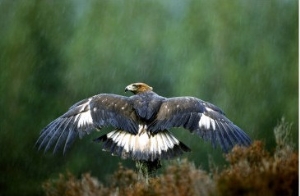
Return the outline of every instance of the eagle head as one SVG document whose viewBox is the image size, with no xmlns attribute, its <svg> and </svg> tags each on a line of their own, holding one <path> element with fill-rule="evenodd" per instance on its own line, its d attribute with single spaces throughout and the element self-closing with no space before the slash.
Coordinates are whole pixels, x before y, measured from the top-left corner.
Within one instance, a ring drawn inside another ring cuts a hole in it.
<svg viewBox="0 0 300 196">
<path fill-rule="evenodd" d="M 134 83 L 129 85 L 125 88 L 125 92 L 130 91 L 135 94 L 136 94 L 148 91 L 152 91 L 153 88 L 148 85 L 144 83 Z"/>
</svg>

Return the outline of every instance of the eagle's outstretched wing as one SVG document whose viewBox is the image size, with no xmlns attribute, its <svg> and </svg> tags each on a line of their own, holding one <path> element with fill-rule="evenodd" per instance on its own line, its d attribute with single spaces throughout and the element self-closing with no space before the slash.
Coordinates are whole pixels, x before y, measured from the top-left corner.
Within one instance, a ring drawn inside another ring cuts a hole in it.
<svg viewBox="0 0 300 196">
<path fill-rule="evenodd" d="M 250 145 L 251 141 L 249 137 L 237 126 L 231 122 L 219 108 L 209 103 L 193 97 L 179 97 L 175 98 L 171 98 L 164 100 L 157 115 L 155 120 L 148 128 L 151 132 L 155 133 L 160 130 L 169 129 L 173 127 L 183 127 L 195 133 L 202 138 L 211 142 L 214 147 L 218 143 L 219 143 L 223 151 L 228 152 L 235 144 L 246 146 Z"/>
<path fill-rule="evenodd" d="M 41 133 L 36 143 L 39 149 L 43 149 L 47 151 L 54 146 L 53 152 L 55 152 L 63 146 L 64 146 L 63 151 L 65 153 L 77 136 L 81 137 L 95 129 L 99 129 L 105 126 L 112 126 L 118 129 L 124 129 L 131 133 L 136 134 L 138 130 L 137 119 L 136 115 L 129 101 L 128 97 L 111 94 L 99 94 L 87 99 L 85 99 L 71 106 L 67 112 L 53 121 L 41 131 Z"/>
</svg>

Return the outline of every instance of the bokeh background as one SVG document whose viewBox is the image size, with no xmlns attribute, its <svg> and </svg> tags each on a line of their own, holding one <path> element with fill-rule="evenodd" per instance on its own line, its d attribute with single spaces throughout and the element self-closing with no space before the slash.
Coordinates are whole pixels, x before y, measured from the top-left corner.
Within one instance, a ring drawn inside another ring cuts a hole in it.
<svg viewBox="0 0 300 196">
<path fill-rule="evenodd" d="M 38 152 L 34 145 L 42 128 L 64 112 L 75 102 L 98 93 L 109 93 L 124 94 L 124 87 L 130 83 L 140 81 L 150 84 L 156 92 L 164 96 L 194 96 L 213 103 L 223 109 L 229 118 L 248 133 L 253 140 L 262 140 L 270 151 L 275 148 L 273 129 L 283 117 L 286 121 L 292 123 L 292 134 L 296 147 L 298 147 L 298 0 L 274 0 L 270 1 L 252 0 L 234 0 L 229 2 L 220 0 L 190 0 L 100 1 L 92 0 L 88 1 L 0 0 L 0 111 L 0 195 L 43 195 L 41 183 L 47 179 L 57 177 L 58 173 L 69 171 L 78 176 L 83 172 L 88 172 L 104 181 L 118 166 L 118 162 L 134 169 L 134 164 L 129 160 L 124 161 L 101 150 L 101 145 L 91 141 L 102 133 L 93 133 L 82 140 L 78 139 L 66 155 Z M 222 167 L 225 161 L 220 149 L 213 149 L 209 144 L 181 129 L 172 129 L 173 133 L 194 150 L 185 156 L 199 167 L 208 170 L 210 163 Z M 103 129 L 103 134 L 111 129 Z"/>
</svg>

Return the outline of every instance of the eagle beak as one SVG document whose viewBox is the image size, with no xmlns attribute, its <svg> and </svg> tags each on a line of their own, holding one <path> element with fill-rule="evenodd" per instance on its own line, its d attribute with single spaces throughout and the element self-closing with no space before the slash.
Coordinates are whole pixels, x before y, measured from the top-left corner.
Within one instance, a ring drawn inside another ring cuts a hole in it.
<svg viewBox="0 0 300 196">
<path fill-rule="evenodd" d="M 125 89 L 125 92 L 129 91 L 133 92 L 136 91 L 136 87 L 132 84 L 128 85 Z"/>
<path fill-rule="evenodd" d="M 125 94 L 127 91 L 131 91 L 132 89 L 132 85 L 128 85 L 125 89 Z"/>
</svg>

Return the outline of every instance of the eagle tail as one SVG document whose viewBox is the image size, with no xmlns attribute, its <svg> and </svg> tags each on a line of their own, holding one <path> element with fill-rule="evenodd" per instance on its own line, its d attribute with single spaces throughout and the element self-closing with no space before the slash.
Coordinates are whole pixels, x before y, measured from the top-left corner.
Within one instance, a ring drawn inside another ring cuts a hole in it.
<svg viewBox="0 0 300 196">
<path fill-rule="evenodd" d="M 94 140 L 94 141 L 103 143 L 103 150 L 111 152 L 114 155 L 120 156 L 125 159 L 130 158 L 137 161 L 146 161 L 155 162 L 156 160 L 167 159 L 171 159 L 184 153 L 191 151 L 190 148 L 175 138 L 168 130 L 164 130 L 152 135 L 148 131 L 141 132 L 138 134 L 133 134 L 126 131 L 120 130 L 115 130 Z"/>
</svg>

